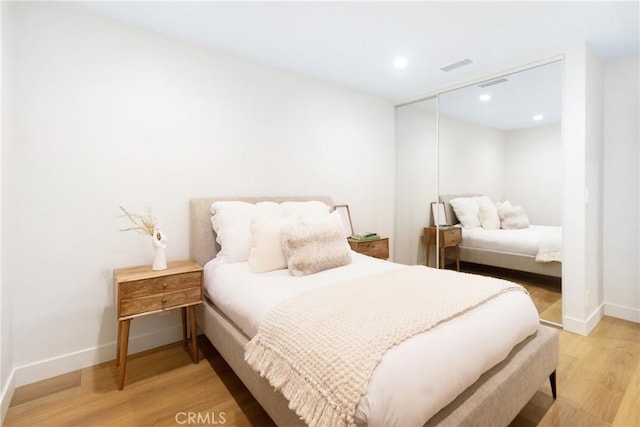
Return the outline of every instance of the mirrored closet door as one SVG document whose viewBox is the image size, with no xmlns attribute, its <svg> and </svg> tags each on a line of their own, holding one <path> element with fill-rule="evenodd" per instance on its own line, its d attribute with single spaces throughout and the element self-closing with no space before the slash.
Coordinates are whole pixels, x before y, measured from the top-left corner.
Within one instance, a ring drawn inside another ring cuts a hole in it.
<svg viewBox="0 0 640 427">
<path fill-rule="evenodd" d="M 434 98 L 397 108 L 398 156 L 398 191 L 396 227 L 396 261 L 407 264 L 424 264 L 456 268 L 458 247 L 463 271 L 502 277 L 521 283 L 528 289 L 543 320 L 561 324 L 561 263 L 555 260 L 561 251 L 562 169 L 561 113 L 562 62 L 554 62 L 443 93 Z M 464 214 L 464 206 L 474 200 L 477 211 L 470 216 L 476 221 L 433 232 L 431 240 L 423 238 L 425 227 L 435 226 L 431 202 L 445 203 L 446 223 L 457 224 L 461 222 L 453 209 L 454 204 Z M 431 247 L 426 243 L 434 240 L 437 244 Z M 446 257 L 440 261 L 441 247 Z M 501 221 L 500 213 L 508 219 Z M 427 247 L 430 260 L 426 259 Z"/>
</svg>

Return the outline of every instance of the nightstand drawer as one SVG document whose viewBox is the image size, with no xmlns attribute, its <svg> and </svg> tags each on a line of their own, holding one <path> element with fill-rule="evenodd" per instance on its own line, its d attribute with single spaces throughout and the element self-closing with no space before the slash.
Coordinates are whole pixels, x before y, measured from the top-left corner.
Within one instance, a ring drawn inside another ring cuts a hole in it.
<svg viewBox="0 0 640 427">
<path fill-rule="evenodd" d="M 156 295 L 160 292 L 168 292 L 200 286 L 201 280 L 201 272 L 194 272 L 190 273 L 186 273 L 169 276 L 152 278 L 128 282 L 119 283 L 120 288 L 119 291 L 120 298 L 127 299 L 152 295 Z"/>
<path fill-rule="evenodd" d="M 360 244 L 358 249 L 362 253 L 373 257 L 380 258 L 388 258 L 389 254 L 388 253 L 388 247 L 385 241 L 374 241 L 370 242 L 364 242 Z"/>
<path fill-rule="evenodd" d="M 442 245 L 446 247 L 462 243 L 461 242 L 461 229 L 456 228 L 449 230 L 443 230 L 441 235 L 443 240 Z"/>
<path fill-rule="evenodd" d="M 198 286 L 178 291 L 168 292 L 154 295 L 121 300 L 119 317 L 124 317 L 142 313 L 168 309 L 192 303 L 196 303 L 202 301 L 202 287 Z"/>
<path fill-rule="evenodd" d="M 376 240 L 366 241 L 360 241 L 353 239 L 349 238 L 348 241 L 352 249 L 355 251 L 365 255 L 382 259 L 389 259 L 389 247 L 388 238 L 381 238 Z"/>
</svg>

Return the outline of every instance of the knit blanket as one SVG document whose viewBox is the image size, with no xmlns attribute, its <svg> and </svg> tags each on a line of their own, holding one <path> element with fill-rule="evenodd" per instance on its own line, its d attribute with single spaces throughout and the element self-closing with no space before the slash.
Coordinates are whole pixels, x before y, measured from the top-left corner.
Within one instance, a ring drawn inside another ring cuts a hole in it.
<svg viewBox="0 0 640 427">
<path fill-rule="evenodd" d="M 517 290 L 526 292 L 521 286 L 503 280 L 419 266 L 406 266 L 393 271 L 336 284 L 304 292 L 281 302 L 268 313 L 255 336 L 246 346 L 245 360 L 289 400 L 289 406 L 310 426 L 355 426 L 355 410 L 369 383 L 374 370 L 387 350 L 415 335 L 424 332 L 445 321 L 461 314 L 504 292 Z"/>
<path fill-rule="evenodd" d="M 562 261 L 562 231 L 561 227 L 548 227 L 548 229 L 541 234 L 538 243 L 538 252 L 536 256 L 536 261 L 541 262 L 551 262 L 555 261 L 560 262 Z"/>
</svg>

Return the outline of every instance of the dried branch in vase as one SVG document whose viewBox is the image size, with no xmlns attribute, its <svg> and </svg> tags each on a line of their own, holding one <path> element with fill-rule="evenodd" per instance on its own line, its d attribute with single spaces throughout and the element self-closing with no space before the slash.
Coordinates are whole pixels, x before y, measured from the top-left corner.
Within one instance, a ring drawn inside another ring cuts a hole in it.
<svg viewBox="0 0 640 427">
<path fill-rule="evenodd" d="M 126 217 L 130 220 L 133 226 L 128 228 L 120 229 L 120 231 L 134 231 L 149 235 L 153 237 L 156 229 L 156 221 L 152 214 L 150 208 L 145 215 L 134 214 L 127 211 L 124 207 L 120 206 L 120 208 L 124 213 Z"/>
</svg>

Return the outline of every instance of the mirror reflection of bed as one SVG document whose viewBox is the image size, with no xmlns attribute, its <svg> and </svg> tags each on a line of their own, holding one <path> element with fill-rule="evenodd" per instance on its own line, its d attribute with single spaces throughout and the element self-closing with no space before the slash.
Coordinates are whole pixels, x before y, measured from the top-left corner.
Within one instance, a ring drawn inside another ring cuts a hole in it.
<svg viewBox="0 0 640 427">
<path fill-rule="evenodd" d="M 528 290 L 543 320 L 558 324 L 562 324 L 561 273 L 562 234 L 560 226 L 531 224 L 523 207 L 509 203 L 504 208 L 504 202 L 494 202 L 489 196 L 451 195 L 441 195 L 440 199 L 444 204 L 447 218 L 461 229 L 462 239 L 460 246 L 461 270 L 467 272 L 502 278 L 520 283 Z M 478 223 L 468 220 L 471 216 L 480 218 Z M 448 259 L 445 263 L 452 263 L 454 259 Z M 475 213 L 476 205 L 479 213 Z M 445 268 L 453 268 L 446 264 Z"/>
</svg>

